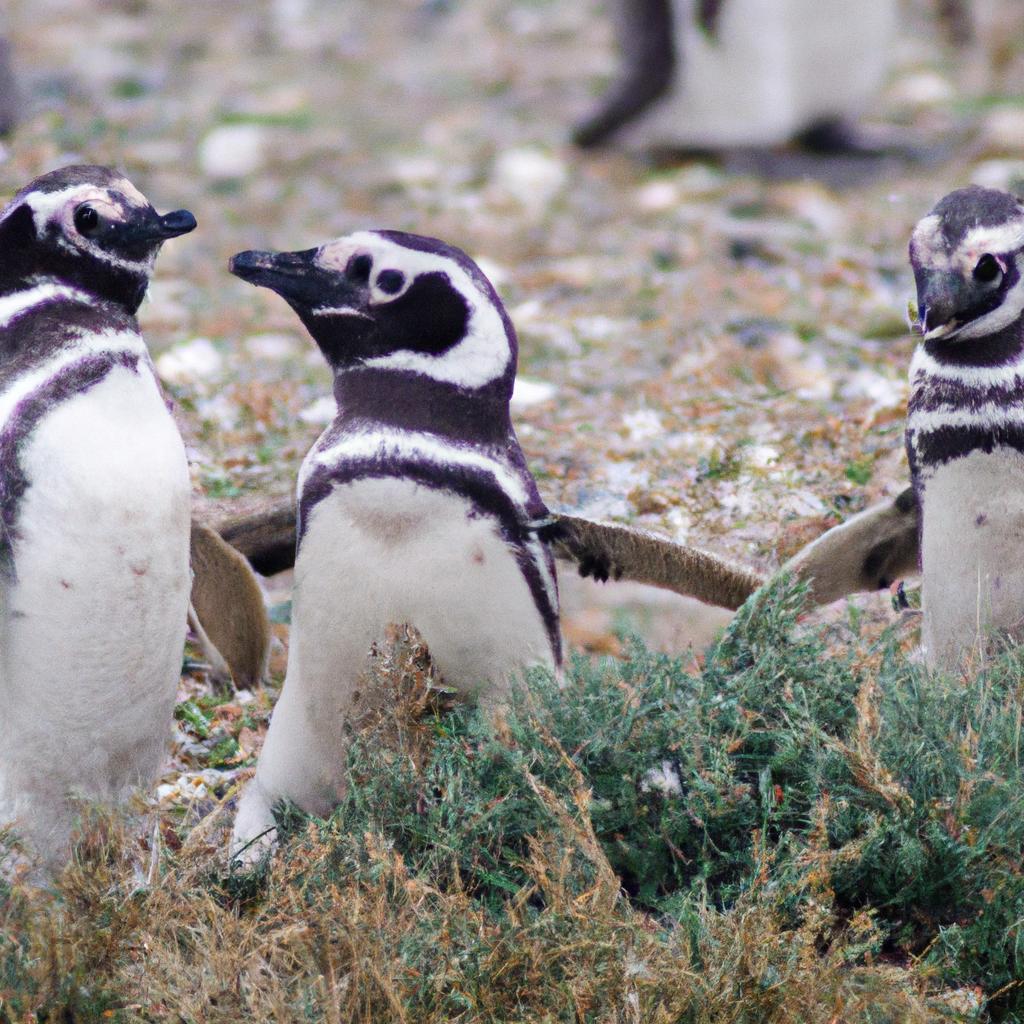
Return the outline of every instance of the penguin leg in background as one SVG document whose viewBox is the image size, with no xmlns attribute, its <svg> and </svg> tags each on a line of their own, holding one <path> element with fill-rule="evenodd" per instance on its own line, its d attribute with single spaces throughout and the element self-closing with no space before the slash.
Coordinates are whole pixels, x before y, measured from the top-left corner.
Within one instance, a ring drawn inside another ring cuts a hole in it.
<svg viewBox="0 0 1024 1024">
<path fill-rule="evenodd" d="M 217 678 L 222 682 L 232 679 L 236 688 L 248 689 L 260 683 L 265 676 L 271 636 L 262 591 L 249 564 L 240 552 L 227 542 L 212 528 L 192 521 L 190 546 L 193 577 L 189 618 Z"/>
<path fill-rule="evenodd" d="M 616 3 L 617 23 L 617 38 L 623 65 L 621 75 L 602 100 L 598 110 L 573 128 L 572 139 L 577 146 L 588 148 L 602 144 L 619 129 L 634 119 L 665 94 L 672 84 L 677 62 L 674 38 L 672 0 L 620 0 Z"/>
</svg>

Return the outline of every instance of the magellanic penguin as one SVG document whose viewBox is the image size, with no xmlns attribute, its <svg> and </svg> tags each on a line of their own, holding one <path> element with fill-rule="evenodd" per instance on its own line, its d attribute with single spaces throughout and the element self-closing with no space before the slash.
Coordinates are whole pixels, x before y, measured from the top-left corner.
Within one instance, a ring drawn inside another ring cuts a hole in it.
<svg viewBox="0 0 1024 1024">
<path fill-rule="evenodd" d="M 628 149 L 681 150 L 772 146 L 812 129 L 819 129 L 858 117 L 882 85 L 890 64 L 897 12 L 896 0 L 683 0 L 616 0 L 617 32 L 624 68 L 597 111 L 575 128 L 573 138 L 579 146 L 594 146 L 613 139 Z"/>
<path fill-rule="evenodd" d="M 511 424 L 509 406 L 517 366 L 517 336 L 498 296 L 479 268 L 461 250 L 437 240 L 394 231 L 363 231 L 306 251 L 289 253 L 243 252 L 230 261 L 233 274 L 279 293 L 298 314 L 333 370 L 337 417 L 305 457 L 298 480 L 298 538 L 288 670 L 254 777 L 240 800 L 232 848 L 250 862 L 269 844 L 275 803 L 287 799 L 310 813 L 327 814 L 345 793 L 349 730 L 369 652 L 390 624 L 411 624 L 420 632 L 445 683 L 498 709 L 525 667 L 559 668 L 561 657 L 557 590 L 552 556 L 543 534 L 548 518 Z"/>
<path fill-rule="evenodd" d="M 165 402 L 135 316 L 163 241 L 193 230 L 195 218 L 184 209 L 161 216 L 127 179 L 104 166 L 69 166 L 43 175 L 21 190 L 0 214 L 0 823 L 11 824 L 46 866 L 55 867 L 65 855 L 76 812 L 74 800 L 119 801 L 134 787 L 153 779 L 164 754 L 180 670 L 189 593 L 190 484 L 183 443 Z"/>
<path fill-rule="evenodd" d="M 992 631 L 1020 634 L 1024 621 L 1024 255 L 1024 207 L 1013 195 L 971 186 L 948 194 L 914 229 L 910 244 L 910 259 L 916 282 L 921 340 L 912 359 L 906 440 L 913 482 L 921 514 L 923 645 L 927 665 L 940 669 L 970 668 Z"/>
</svg>

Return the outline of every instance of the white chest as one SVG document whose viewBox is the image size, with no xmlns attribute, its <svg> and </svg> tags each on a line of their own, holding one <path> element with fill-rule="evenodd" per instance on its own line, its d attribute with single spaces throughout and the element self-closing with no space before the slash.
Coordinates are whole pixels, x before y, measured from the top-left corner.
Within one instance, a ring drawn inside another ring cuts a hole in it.
<svg viewBox="0 0 1024 1024">
<path fill-rule="evenodd" d="M 1018 633 L 1024 622 L 1024 455 L 1005 446 L 990 453 L 975 452 L 937 467 L 927 479 L 923 497 L 921 553 L 923 576 L 924 642 L 928 664 L 951 669 L 994 630 Z"/>
<path fill-rule="evenodd" d="M 143 363 L 137 372 L 118 365 L 93 387 L 58 404 L 43 417 L 21 448 L 18 462 L 29 484 L 19 506 L 13 551 L 16 578 L 0 586 L 0 697 L 5 748 L 0 758 L 28 771 L 34 759 L 46 762 L 33 770 L 61 775 L 94 796 L 111 796 L 156 769 L 167 733 L 180 665 L 188 598 L 189 479 L 182 441 L 148 368 Z"/>
</svg>

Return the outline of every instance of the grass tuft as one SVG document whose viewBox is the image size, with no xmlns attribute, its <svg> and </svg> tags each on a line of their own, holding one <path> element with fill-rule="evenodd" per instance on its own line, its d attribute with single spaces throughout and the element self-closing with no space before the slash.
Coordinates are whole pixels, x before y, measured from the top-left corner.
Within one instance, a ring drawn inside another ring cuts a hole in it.
<svg viewBox="0 0 1024 1024">
<path fill-rule="evenodd" d="M 575 659 L 564 687 L 538 674 L 498 723 L 439 694 L 424 648 L 412 632 L 401 629 L 374 659 L 374 698 L 351 753 L 349 796 L 329 820 L 284 814 L 282 847 L 262 876 L 231 876 L 222 860 L 231 805 L 176 831 L 183 841 L 145 852 L 109 817 L 89 821 L 72 865 L 49 894 L 14 885 L 0 911 L 0 1021 L 47 1020 L 421 1022 L 858 1022 L 1023 1019 L 1024 825 L 1020 747 L 1023 652 L 1010 648 L 970 681 L 930 676 L 902 656 L 896 635 L 839 646 L 796 623 L 804 598 L 799 585 L 782 584 L 748 602 L 697 670 L 634 645 L 625 661 Z M 139 883 L 139 859 L 154 879 Z"/>
</svg>

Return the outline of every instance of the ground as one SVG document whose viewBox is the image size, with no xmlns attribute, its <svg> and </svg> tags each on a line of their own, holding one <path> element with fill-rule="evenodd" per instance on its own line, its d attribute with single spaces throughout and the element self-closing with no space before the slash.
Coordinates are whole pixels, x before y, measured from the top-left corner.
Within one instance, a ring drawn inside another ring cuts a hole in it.
<svg viewBox="0 0 1024 1024">
<path fill-rule="evenodd" d="M 195 212 L 200 229 L 168 244 L 140 319 L 186 436 L 197 503 L 289 494 L 302 456 L 330 416 L 330 378 L 321 357 L 283 301 L 227 275 L 227 257 L 244 248 L 303 249 L 354 229 L 383 226 L 439 236 L 468 250 L 497 285 L 519 333 L 521 381 L 514 410 L 517 432 L 550 507 L 636 523 L 768 571 L 827 525 L 907 485 L 902 433 L 912 339 L 905 316 L 913 284 L 904 254 L 911 227 L 945 191 L 972 181 L 1005 187 L 1024 181 L 1024 64 L 1019 37 L 1002 34 L 956 52 L 942 40 L 923 1 L 906 5 L 891 81 L 866 120 L 897 127 L 926 160 L 884 162 L 846 188 L 810 177 L 768 181 L 707 159 L 662 167 L 617 151 L 582 154 L 567 145 L 568 128 L 588 110 L 614 67 L 611 30 L 601 4 L 588 0 L 407 0 L 375 5 L 301 0 L 159 3 L 153 0 L 37 0 L 15 6 L 7 18 L 25 101 L 23 119 L 0 164 L 0 190 L 7 196 L 38 173 L 70 160 L 120 165 L 161 211 L 185 206 Z M 258 748 L 270 699 L 263 693 L 217 703 L 201 670 L 184 675 L 175 758 L 159 792 L 165 801 L 221 793 Z M 703 643 L 724 619 L 609 587 L 601 598 L 567 583 L 567 635 L 575 645 L 615 650 L 609 604 L 640 602 L 632 621 L 661 647 Z M 269 583 L 280 643 L 287 640 L 287 579 Z M 859 602 L 876 629 L 892 618 L 887 594 Z M 281 679 L 283 647 L 274 654 L 274 674 Z"/>
</svg>

